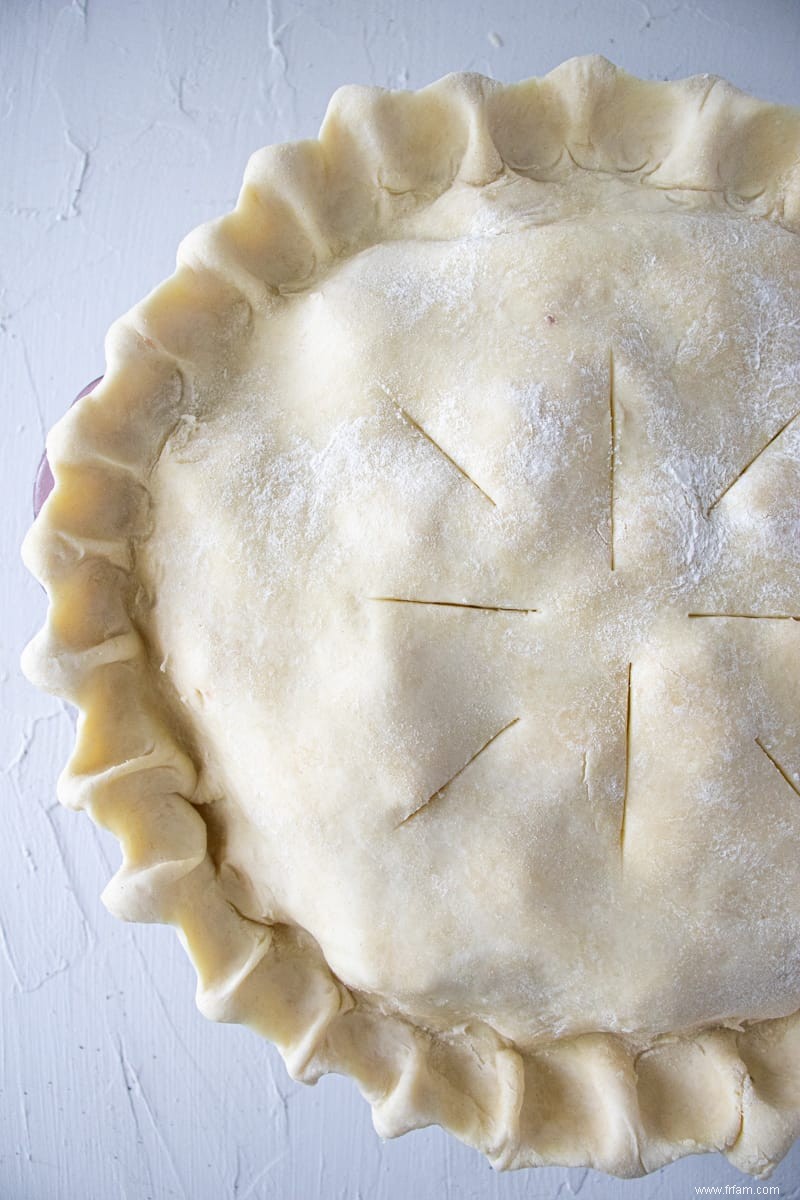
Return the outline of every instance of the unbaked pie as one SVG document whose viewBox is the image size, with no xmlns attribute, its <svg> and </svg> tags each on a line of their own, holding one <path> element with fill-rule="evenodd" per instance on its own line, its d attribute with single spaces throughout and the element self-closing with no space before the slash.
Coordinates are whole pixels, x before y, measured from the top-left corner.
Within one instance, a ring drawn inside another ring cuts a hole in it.
<svg viewBox="0 0 800 1200">
<path fill-rule="evenodd" d="M 203 1013 L 249 1024 L 277 1043 L 296 1079 L 342 1070 L 358 1080 L 384 1137 L 437 1121 L 502 1167 L 582 1163 L 630 1177 L 697 1150 L 718 1148 L 746 1172 L 767 1173 L 800 1127 L 800 113 L 752 99 L 713 77 L 648 84 L 588 57 L 516 86 L 455 74 L 415 94 L 346 87 L 334 96 L 318 140 L 264 149 L 251 159 L 236 211 L 185 239 L 175 275 L 110 329 L 105 380 L 53 429 L 47 447 L 57 485 L 25 543 L 25 559 L 51 596 L 46 626 L 24 655 L 27 675 L 80 708 L 77 743 L 58 794 L 119 836 L 125 856 L 103 899 L 121 917 L 174 923 L 196 964 Z"/>
</svg>

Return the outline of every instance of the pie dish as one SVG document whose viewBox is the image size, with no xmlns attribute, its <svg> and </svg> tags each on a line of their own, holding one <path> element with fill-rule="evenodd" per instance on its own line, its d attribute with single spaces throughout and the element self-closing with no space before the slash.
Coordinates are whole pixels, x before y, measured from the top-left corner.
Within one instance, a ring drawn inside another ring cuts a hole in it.
<svg viewBox="0 0 800 1200">
<path fill-rule="evenodd" d="M 717 1148 L 745 1172 L 767 1174 L 800 1131 L 800 735 L 797 717 L 800 627 L 800 113 L 753 99 L 714 77 L 646 84 L 591 56 L 516 86 L 455 74 L 414 94 L 348 87 L 335 94 L 317 140 L 265 149 L 251 159 L 236 210 L 184 240 L 176 273 L 108 332 L 105 378 L 52 429 L 47 446 L 56 486 L 24 543 L 25 560 L 50 594 L 46 625 L 23 656 L 26 674 L 80 709 L 76 746 L 59 782 L 59 798 L 117 834 L 124 858 L 103 899 L 122 918 L 175 924 L 198 971 L 198 1005 L 210 1018 L 247 1023 L 277 1043 L 293 1076 L 310 1082 L 332 1069 L 356 1078 L 385 1137 L 437 1122 L 505 1168 L 558 1163 L 638 1176 L 684 1154 Z"/>
</svg>

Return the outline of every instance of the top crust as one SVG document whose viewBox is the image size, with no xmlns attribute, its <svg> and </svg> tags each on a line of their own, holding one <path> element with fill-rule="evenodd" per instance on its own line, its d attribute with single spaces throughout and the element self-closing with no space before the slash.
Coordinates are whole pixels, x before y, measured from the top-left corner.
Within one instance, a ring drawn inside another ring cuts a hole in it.
<svg viewBox="0 0 800 1200">
<path fill-rule="evenodd" d="M 346 87 L 333 97 L 318 140 L 264 150 L 252 157 L 235 212 L 189 235 L 180 248 L 176 274 L 111 328 L 105 379 L 52 430 L 47 449 L 57 486 L 25 542 L 25 560 L 50 595 L 47 623 L 23 657 L 29 678 L 75 703 L 81 711 L 76 747 L 59 783 L 60 798 L 114 831 L 123 845 L 124 863 L 103 896 L 111 910 L 128 919 L 167 921 L 177 926 L 198 970 L 198 1004 L 210 1017 L 247 1022 L 277 1043 L 293 1075 L 309 1080 L 332 1068 L 354 1075 L 373 1106 L 376 1125 L 385 1137 L 437 1121 L 505 1167 L 554 1163 L 591 1165 L 627 1177 L 700 1149 L 721 1149 L 742 1169 L 763 1175 L 800 1131 L 800 1017 L 779 1004 L 780 1016 L 725 1011 L 718 1020 L 655 1030 L 577 1031 L 524 1040 L 473 1010 L 441 1024 L 336 976 L 317 940 L 283 911 L 270 921 L 246 915 L 253 898 L 226 854 L 203 747 L 203 721 L 183 719 L 156 623 L 150 621 L 164 563 L 151 558 L 171 462 L 191 459 L 196 428 L 216 416 L 217 396 L 204 394 L 202 380 L 227 378 L 270 328 L 279 328 L 287 299 L 325 287 L 356 254 L 402 239 L 437 242 L 513 229 L 523 218 L 535 228 L 594 215 L 632 214 L 645 224 L 666 212 L 728 216 L 775 227 L 792 257 L 800 212 L 800 114 L 752 99 L 710 76 L 669 84 L 643 83 L 595 57 L 570 61 L 543 79 L 506 87 L 475 75 L 452 75 L 415 94 Z M 771 433 L 791 426 L 794 379 L 780 379 L 776 367 L 770 393 Z M 707 506 L 713 507 L 728 477 L 707 474 Z M 783 601 L 796 597 L 796 563 L 786 562 Z M 790 637 L 780 653 L 795 654 Z"/>
</svg>

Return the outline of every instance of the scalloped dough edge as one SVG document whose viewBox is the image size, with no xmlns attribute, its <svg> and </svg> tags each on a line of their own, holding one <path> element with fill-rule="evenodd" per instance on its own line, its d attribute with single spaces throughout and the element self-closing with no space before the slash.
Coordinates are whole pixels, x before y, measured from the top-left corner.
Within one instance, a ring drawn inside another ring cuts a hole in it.
<svg viewBox="0 0 800 1200">
<path fill-rule="evenodd" d="M 687 195 L 696 205 L 731 208 L 800 232 L 800 112 L 754 99 L 713 76 L 668 83 L 644 83 L 595 56 L 569 60 L 543 78 L 505 86 L 477 75 L 451 75 L 415 93 L 346 86 L 333 96 L 318 140 L 267 148 L 252 156 L 235 211 L 191 233 L 179 248 L 177 272 L 108 331 L 105 379 L 52 429 L 47 446 L 56 486 L 22 546 L 25 562 L 49 593 L 46 624 L 23 654 L 23 669 L 31 681 L 73 703 L 80 710 L 75 747 L 59 781 L 59 799 L 115 832 L 124 860 L 102 898 L 123 919 L 174 924 L 198 972 L 198 1007 L 211 1019 L 245 1023 L 276 1043 L 293 1077 L 312 1083 L 328 1070 L 351 1074 L 372 1106 L 376 1131 L 388 1138 L 435 1122 L 484 1153 L 498 1169 L 550 1164 L 591 1166 L 622 1177 L 638 1176 L 686 1154 L 719 1149 L 744 1172 L 766 1176 L 800 1132 L 800 1013 L 747 1026 L 690 1031 L 636 1047 L 622 1036 L 600 1033 L 565 1039 L 522 1053 L 481 1022 L 443 1033 L 425 1031 L 336 980 L 314 941 L 301 930 L 249 921 L 231 902 L 208 850 L 202 808 L 193 803 L 197 771 L 163 705 L 155 667 L 131 618 L 135 546 L 149 531 L 148 477 L 192 389 L 186 363 L 247 333 L 252 309 L 268 311 L 279 293 L 299 289 L 333 259 L 379 241 L 393 220 L 457 187 L 482 187 L 508 173 L 545 180 L 584 170 Z"/>
</svg>

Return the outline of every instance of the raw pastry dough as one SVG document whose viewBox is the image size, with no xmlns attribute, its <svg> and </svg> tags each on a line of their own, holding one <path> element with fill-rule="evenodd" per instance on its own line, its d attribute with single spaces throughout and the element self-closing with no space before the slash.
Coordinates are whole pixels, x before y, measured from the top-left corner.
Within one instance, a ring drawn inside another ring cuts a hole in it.
<svg viewBox="0 0 800 1200">
<path fill-rule="evenodd" d="M 357 1077 L 386 1136 L 437 1120 L 504 1166 L 578 1162 L 633 1176 L 696 1149 L 719 1148 L 744 1170 L 765 1173 L 797 1134 L 800 1109 L 800 728 L 797 720 L 800 626 L 800 117 L 707 78 L 647 85 L 592 57 L 512 88 L 475 76 L 452 76 L 414 95 L 347 87 L 333 99 L 318 141 L 264 150 L 252 159 L 236 212 L 185 240 L 176 274 L 110 331 L 106 380 L 53 430 L 47 447 L 58 486 L 25 544 L 29 564 L 51 593 L 47 625 L 24 658 L 31 678 L 78 703 L 83 717 L 59 795 L 116 831 L 126 855 L 104 898 L 120 916 L 175 922 L 199 970 L 199 1004 L 212 1017 L 248 1021 L 278 1043 L 297 1078 L 341 1068 Z"/>
</svg>

